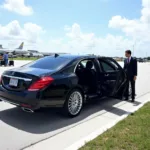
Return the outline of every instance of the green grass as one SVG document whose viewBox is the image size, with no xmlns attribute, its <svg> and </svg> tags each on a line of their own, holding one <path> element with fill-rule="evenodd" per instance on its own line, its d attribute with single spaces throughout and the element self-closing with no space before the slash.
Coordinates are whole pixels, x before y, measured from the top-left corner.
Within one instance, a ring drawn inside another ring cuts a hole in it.
<svg viewBox="0 0 150 150">
<path fill-rule="evenodd" d="M 149 102 L 143 106 L 143 107 L 133 114 L 129 115 L 127 118 L 120 122 L 112 128 L 107 131 L 98 137 L 94 140 L 88 143 L 83 147 L 78 150 L 150 150 L 150 102 Z"/>
<path fill-rule="evenodd" d="M 25 57 L 18 57 L 16 58 L 9 58 L 9 60 L 30 60 L 28 61 L 32 60 L 36 60 L 40 58 L 32 57 L 29 58 Z"/>
</svg>

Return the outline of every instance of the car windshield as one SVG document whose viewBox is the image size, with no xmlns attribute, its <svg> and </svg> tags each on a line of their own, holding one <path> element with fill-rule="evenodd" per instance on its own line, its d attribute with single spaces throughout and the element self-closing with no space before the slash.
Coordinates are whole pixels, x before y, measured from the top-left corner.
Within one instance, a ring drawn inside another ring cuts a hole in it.
<svg viewBox="0 0 150 150">
<path fill-rule="evenodd" d="M 63 57 L 61 57 L 47 56 L 49 57 L 45 57 L 37 60 L 28 64 L 23 66 L 24 67 L 29 67 L 42 69 L 57 70 L 61 69 L 62 68 L 66 65 L 71 61 L 71 59 Z"/>
</svg>

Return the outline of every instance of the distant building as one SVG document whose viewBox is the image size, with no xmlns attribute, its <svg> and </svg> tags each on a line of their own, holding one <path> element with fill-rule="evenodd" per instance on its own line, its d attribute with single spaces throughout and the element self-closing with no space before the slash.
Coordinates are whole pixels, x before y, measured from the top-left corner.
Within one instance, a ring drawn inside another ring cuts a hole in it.
<svg viewBox="0 0 150 150">
<path fill-rule="evenodd" d="M 117 61 L 123 61 L 124 60 L 123 57 L 113 57 L 113 59 L 115 59 Z"/>
</svg>

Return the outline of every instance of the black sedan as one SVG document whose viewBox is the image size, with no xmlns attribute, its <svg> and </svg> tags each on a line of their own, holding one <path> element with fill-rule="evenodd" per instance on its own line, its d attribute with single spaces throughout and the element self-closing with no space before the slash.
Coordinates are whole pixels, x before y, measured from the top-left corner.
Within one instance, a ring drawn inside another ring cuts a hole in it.
<svg viewBox="0 0 150 150">
<path fill-rule="evenodd" d="M 33 112 L 41 108 L 50 107 L 62 107 L 64 112 L 68 115 L 72 117 L 77 116 L 80 112 L 85 102 L 92 98 L 113 97 L 121 99 L 125 90 L 127 78 L 125 73 L 121 66 L 117 63 L 114 59 L 106 57 L 88 56 L 64 55 L 56 55 L 52 56 L 49 56 L 42 58 L 20 67 L 6 71 L 2 74 L 0 82 L 0 100 L 10 103 L 19 107 L 28 112 Z"/>
</svg>

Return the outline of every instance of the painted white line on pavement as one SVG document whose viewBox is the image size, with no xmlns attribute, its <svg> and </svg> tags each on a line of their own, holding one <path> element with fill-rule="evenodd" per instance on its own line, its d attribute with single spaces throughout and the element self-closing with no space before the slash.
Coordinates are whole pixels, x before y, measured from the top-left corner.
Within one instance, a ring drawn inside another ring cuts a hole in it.
<svg viewBox="0 0 150 150">
<path fill-rule="evenodd" d="M 126 118 L 129 114 L 133 113 L 143 106 L 143 105 L 149 101 L 150 101 L 150 100 L 147 100 L 145 101 L 141 104 L 133 109 L 128 113 L 127 113 L 120 117 L 116 119 L 116 120 L 109 124 L 103 127 L 102 127 L 99 129 L 95 131 L 89 135 L 76 142 L 64 150 L 77 150 L 83 146 L 88 142 L 89 142 L 97 137 L 106 131 L 111 128 L 115 125 L 120 121 Z"/>
</svg>

